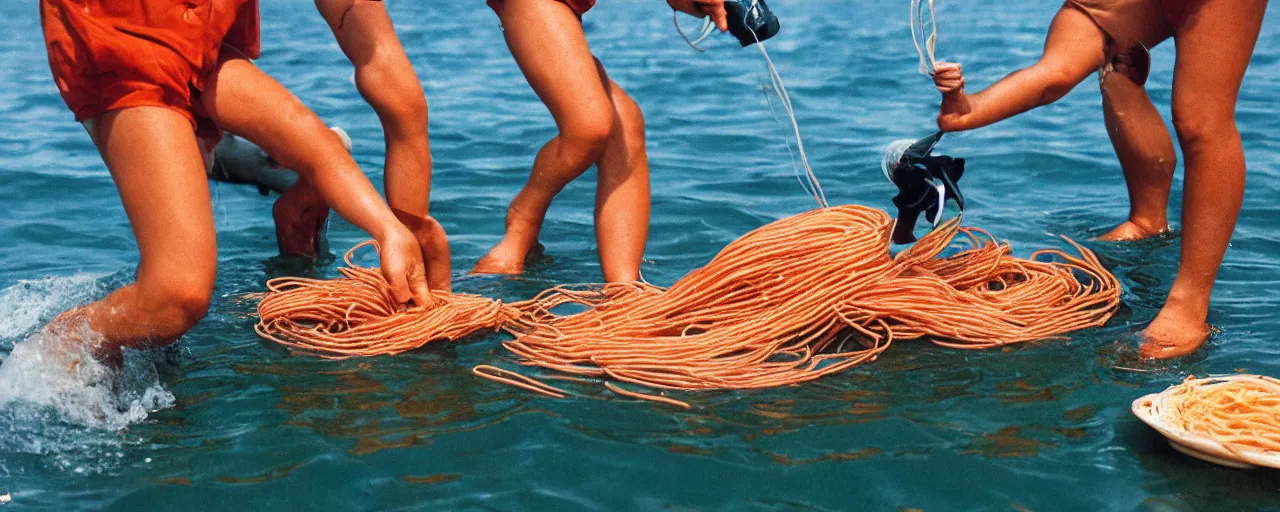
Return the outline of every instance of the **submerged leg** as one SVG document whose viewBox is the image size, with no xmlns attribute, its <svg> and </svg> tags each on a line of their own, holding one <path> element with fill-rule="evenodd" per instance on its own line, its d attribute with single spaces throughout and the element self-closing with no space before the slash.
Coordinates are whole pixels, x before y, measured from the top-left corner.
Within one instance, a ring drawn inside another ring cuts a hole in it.
<svg viewBox="0 0 1280 512">
<path fill-rule="evenodd" d="M 1130 201 L 1129 219 L 1098 238 L 1104 240 L 1132 240 L 1150 237 L 1168 231 L 1167 206 L 1177 157 L 1170 134 L 1142 84 L 1136 84 L 1129 75 L 1116 71 L 1100 74 L 1100 87 L 1102 92 L 1104 115 L 1109 136 L 1123 171 Z"/>
<path fill-rule="evenodd" d="M 1185 160 L 1185 179 L 1183 203 L 1181 258 L 1178 274 L 1163 308 L 1143 333 L 1142 354 L 1147 357 L 1166 358 L 1188 355 L 1198 349 L 1208 337 L 1209 331 L 1206 321 L 1214 282 L 1232 235 L 1243 198 L 1246 168 L 1242 144 L 1235 120 L 1236 105 L 1242 80 L 1251 59 L 1267 4 L 1267 0 L 1234 0 L 1196 3 L 1195 10 L 1175 35 L 1177 50 L 1173 91 L 1173 118 Z"/>
<path fill-rule="evenodd" d="M 277 242 L 281 255 L 308 258 L 317 258 L 323 242 L 323 229 L 331 210 L 316 187 L 307 180 L 300 178 L 294 185 L 277 199 L 272 208 L 272 214 L 276 229 Z"/>
<path fill-rule="evenodd" d="M 529 180 L 513 200 L 508 210 L 505 235 L 502 241 L 477 263 L 472 273 L 517 274 L 522 272 L 525 258 L 536 245 L 545 215 L 554 197 L 571 181 L 579 176 L 600 159 L 615 127 L 615 110 L 592 56 L 579 20 L 569 7 L 559 2 L 543 0 L 507 0 L 501 14 L 507 42 L 512 54 L 534 91 L 549 109 L 559 130 L 559 134 L 543 146 L 536 156 Z"/>
<path fill-rule="evenodd" d="M 648 160 L 645 144 L 645 130 L 643 113 L 633 99 L 606 75 L 602 65 L 599 72 L 610 86 L 610 94 L 616 113 L 614 130 L 598 163 L 598 177 L 595 216 L 595 226 L 601 264 L 606 282 L 638 281 L 648 234 L 650 211 L 650 188 Z"/>
<path fill-rule="evenodd" d="M 216 277 L 216 241 L 209 189 L 205 178 L 204 163 L 190 120 L 178 112 L 161 107 L 138 107 L 109 112 L 89 123 L 92 136 L 115 183 L 138 244 L 140 260 L 135 281 L 92 304 L 60 314 L 45 327 L 46 340 L 55 339 L 58 346 L 93 344 L 97 335 L 102 338 L 91 349 L 94 358 L 118 364 L 122 348 L 154 348 L 172 343 L 196 324 L 207 313 Z"/>
</svg>

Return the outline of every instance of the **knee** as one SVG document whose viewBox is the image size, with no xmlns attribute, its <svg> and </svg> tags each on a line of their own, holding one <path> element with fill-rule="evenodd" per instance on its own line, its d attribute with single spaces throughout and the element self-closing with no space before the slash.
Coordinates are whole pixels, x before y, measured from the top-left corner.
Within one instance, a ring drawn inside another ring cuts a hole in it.
<svg viewBox="0 0 1280 512">
<path fill-rule="evenodd" d="M 645 129 L 645 119 L 642 111 L 639 105 L 630 97 L 625 94 L 615 96 L 615 109 L 619 120 L 623 126 L 625 131 L 629 136 L 636 135 L 643 137 Z"/>
<path fill-rule="evenodd" d="M 573 122 L 567 123 L 561 129 L 559 137 L 562 151 L 566 151 L 576 158 L 581 158 L 591 161 L 597 160 L 603 152 L 614 132 L 617 118 L 613 108 L 596 110 L 580 117 Z"/>
<path fill-rule="evenodd" d="M 1234 119 L 1234 112 L 1218 112 L 1213 109 L 1194 104 L 1188 105 L 1182 102 L 1175 102 L 1172 112 L 1173 124 L 1179 140 L 1185 151 L 1189 148 L 1198 147 L 1217 143 L 1238 135 Z"/>
<path fill-rule="evenodd" d="M 164 281 L 160 284 L 141 288 L 143 300 L 154 313 L 153 333 L 156 342 L 165 343 L 171 342 L 187 332 L 206 316 L 210 306 L 213 289 L 212 280 L 189 279 Z"/>
<path fill-rule="evenodd" d="M 318 166 L 318 160 L 337 153 L 347 154 L 341 137 L 331 129 L 312 111 L 295 98 L 291 104 L 283 108 L 280 115 L 279 128 L 274 133 L 277 140 L 271 141 L 277 146 L 270 154 L 280 167 L 298 172 L 301 177 L 305 177 Z M 287 146 L 281 147 L 284 141 L 290 141 Z"/>
<path fill-rule="evenodd" d="M 168 290 L 168 297 L 172 311 L 179 320 L 184 331 L 192 327 L 206 316 L 210 308 L 212 293 L 212 286 L 192 285 L 194 286 L 175 286 Z"/>
<path fill-rule="evenodd" d="M 296 133 L 303 134 L 309 139 L 323 135 L 327 138 L 331 138 L 341 144 L 341 139 L 337 134 L 332 132 L 316 114 L 295 97 L 288 105 L 282 108 L 280 125 L 285 130 Z"/>
<path fill-rule="evenodd" d="M 1085 78 L 1070 70 L 1059 66 L 1048 65 L 1040 67 L 1044 82 L 1044 87 L 1040 103 L 1046 105 L 1055 102 L 1063 97 Z"/>
</svg>

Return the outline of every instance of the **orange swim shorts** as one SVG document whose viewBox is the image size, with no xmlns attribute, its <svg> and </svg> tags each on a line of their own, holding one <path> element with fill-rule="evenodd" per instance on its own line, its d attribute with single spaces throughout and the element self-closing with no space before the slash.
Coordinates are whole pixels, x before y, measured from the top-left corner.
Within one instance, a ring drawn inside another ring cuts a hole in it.
<svg viewBox="0 0 1280 512">
<path fill-rule="evenodd" d="M 596 0 L 555 0 L 568 6 L 576 15 L 580 17 L 595 6 Z M 506 0 L 488 0 L 487 3 L 494 11 L 500 13 Z"/>
<path fill-rule="evenodd" d="M 203 79 L 216 65 L 224 44 L 254 59 L 260 54 L 259 0 L 40 0 L 41 20 L 51 69 L 58 89 L 77 121 L 89 120 L 110 111 L 131 107 L 154 106 L 169 108 L 188 116 L 200 137 L 221 136 L 200 104 L 199 93 L 204 87 Z"/>
</svg>

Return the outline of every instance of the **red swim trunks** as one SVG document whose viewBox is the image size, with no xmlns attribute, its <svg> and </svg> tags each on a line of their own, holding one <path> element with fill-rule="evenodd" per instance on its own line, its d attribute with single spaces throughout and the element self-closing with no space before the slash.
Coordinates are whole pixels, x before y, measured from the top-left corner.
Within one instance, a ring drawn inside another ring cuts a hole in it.
<svg viewBox="0 0 1280 512">
<path fill-rule="evenodd" d="M 596 0 L 555 0 L 568 6 L 576 15 L 580 17 L 595 6 Z M 488 0 L 487 3 L 495 12 L 501 13 L 505 0 Z"/>
<path fill-rule="evenodd" d="M 201 136 L 220 135 L 200 104 L 199 93 L 204 87 L 203 78 L 215 68 L 223 44 L 255 59 L 260 52 L 258 0 L 40 0 L 41 18 L 51 70 L 62 97 L 79 122 L 91 119 L 109 111 L 132 107 L 151 106 L 165 107 L 180 112 L 191 120 Z"/>
</svg>

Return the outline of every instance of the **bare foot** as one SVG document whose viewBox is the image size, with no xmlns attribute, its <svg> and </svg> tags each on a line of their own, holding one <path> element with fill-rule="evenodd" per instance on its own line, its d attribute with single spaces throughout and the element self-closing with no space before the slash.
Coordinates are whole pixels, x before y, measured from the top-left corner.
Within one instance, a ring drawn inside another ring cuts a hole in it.
<svg viewBox="0 0 1280 512">
<path fill-rule="evenodd" d="M 317 192 L 309 186 L 300 183 L 291 188 L 276 201 L 273 207 L 273 217 L 275 221 L 278 245 L 282 255 L 314 258 L 318 256 L 324 224 L 329 214 L 329 208 Z"/>
<path fill-rule="evenodd" d="M 1174 308 L 1167 304 L 1148 327 L 1138 335 L 1141 340 L 1140 353 L 1144 359 L 1169 359 L 1185 356 L 1196 352 L 1207 340 L 1210 334 L 1210 329 L 1201 316 L 1197 319 L 1196 315 L 1182 314 L 1173 311 Z"/>
<path fill-rule="evenodd" d="M 517 275 L 523 273 L 525 261 L 530 251 L 518 247 L 516 243 L 511 242 L 504 238 L 501 242 L 475 264 L 470 274 Z"/>
<path fill-rule="evenodd" d="M 523 199 L 526 193 L 523 189 L 508 208 L 503 239 L 483 257 L 479 260 L 470 273 L 475 274 L 518 275 L 522 273 L 529 257 L 540 251 L 541 245 L 538 241 L 541 228 L 546 209 L 521 207 L 529 202 Z"/>
<path fill-rule="evenodd" d="M 1130 220 L 1124 222 L 1103 235 L 1097 237 L 1097 240 L 1104 241 L 1131 241 L 1144 239 L 1163 234 L 1168 232 L 1168 226 L 1159 229 L 1144 227 Z"/>
</svg>

